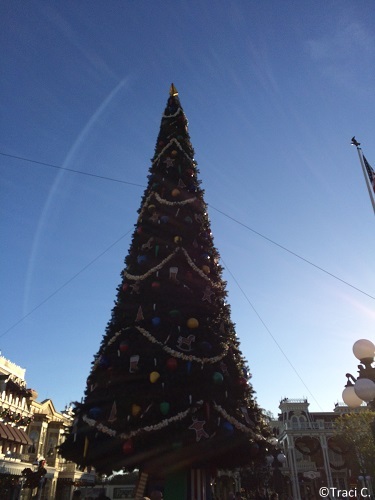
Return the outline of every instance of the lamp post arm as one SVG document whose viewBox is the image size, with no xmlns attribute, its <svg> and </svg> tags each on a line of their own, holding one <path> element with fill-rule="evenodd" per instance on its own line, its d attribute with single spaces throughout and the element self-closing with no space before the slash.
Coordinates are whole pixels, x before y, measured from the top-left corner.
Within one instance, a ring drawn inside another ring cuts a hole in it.
<svg viewBox="0 0 375 500">
<path fill-rule="evenodd" d="M 347 377 L 347 383 L 345 387 L 349 387 L 354 385 L 356 381 L 356 378 L 352 375 L 349 373 L 348 372 L 345 376 Z"/>
</svg>

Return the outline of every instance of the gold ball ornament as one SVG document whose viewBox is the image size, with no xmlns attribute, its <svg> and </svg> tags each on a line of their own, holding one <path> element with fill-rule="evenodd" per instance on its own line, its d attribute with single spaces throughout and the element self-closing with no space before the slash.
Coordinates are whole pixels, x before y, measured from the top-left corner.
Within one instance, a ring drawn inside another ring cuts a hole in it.
<svg viewBox="0 0 375 500">
<path fill-rule="evenodd" d="M 149 378 L 151 383 L 156 383 L 159 378 L 160 378 L 160 374 L 158 372 L 154 371 L 152 373 L 151 371 Z"/>
<path fill-rule="evenodd" d="M 189 318 L 187 321 L 187 327 L 190 329 L 194 329 L 198 328 L 199 324 L 199 321 L 195 318 Z"/>
<path fill-rule="evenodd" d="M 173 189 L 171 193 L 173 197 L 178 197 L 180 194 L 180 190 L 176 188 L 174 189 Z"/>
<path fill-rule="evenodd" d="M 182 237 L 180 236 L 176 236 L 174 237 L 174 241 L 176 244 L 180 244 L 182 241 Z"/>
<path fill-rule="evenodd" d="M 202 269 L 202 270 L 206 275 L 210 274 L 210 267 L 206 265 L 203 265 L 201 269 Z"/>
<path fill-rule="evenodd" d="M 132 404 L 131 411 L 132 416 L 135 417 L 139 415 L 141 411 L 141 407 L 140 406 L 136 404 Z"/>
</svg>

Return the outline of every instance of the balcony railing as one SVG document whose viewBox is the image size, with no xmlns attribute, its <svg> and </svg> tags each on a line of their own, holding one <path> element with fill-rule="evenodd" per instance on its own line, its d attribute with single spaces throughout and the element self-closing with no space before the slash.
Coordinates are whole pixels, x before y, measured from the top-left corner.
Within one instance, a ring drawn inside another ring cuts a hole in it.
<svg viewBox="0 0 375 500">
<path fill-rule="evenodd" d="M 328 430 L 333 429 L 333 422 L 324 422 L 323 424 L 318 422 L 286 422 L 283 426 L 285 430 Z M 282 430 L 282 427 L 279 429 Z"/>
<path fill-rule="evenodd" d="M 307 471 L 311 470 L 316 471 L 317 468 L 315 462 L 314 462 L 307 460 L 297 460 L 296 464 L 297 466 L 297 470 L 302 472 L 303 471 Z"/>
</svg>

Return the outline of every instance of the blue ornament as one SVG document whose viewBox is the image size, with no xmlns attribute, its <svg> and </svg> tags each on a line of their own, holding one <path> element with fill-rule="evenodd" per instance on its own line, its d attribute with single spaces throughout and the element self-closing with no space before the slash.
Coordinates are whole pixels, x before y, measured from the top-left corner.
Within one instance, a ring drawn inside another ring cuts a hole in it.
<svg viewBox="0 0 375 500">
<path fill-rule="evenodd" d="M 160 221 L 164 224 L 168 223 L 169 219 L 169 216 L 163 215 L 165 216 L 161 216 Z"/>
<path fill-rule="evenodd" d="M 222 424 L 222 428 L 225 433 L 229 435 L 232 435 L 234 431 L 234 428 L 232 424 L 226 421 Z"/>
<path fill-rule="evenodd" d="M 156 327 L 160 325 L 161 321 L 160 317 L 153 317 L 151 321 L 153 326 Z"/>
<path fill-rule="evenodd" d="M 100 368 L 108 368 L 110 364 L 109 359 L 107 357 L 103 356 L 101 356 L 98 363 Z"/>
<path fill-rule="evenodd" d="M 98 407 L 94 407 L 89 410 L 88 415 L 90 418 L 95 419 L 99 418 L 102 412 L 100 408 Z"/>
<path fill-rule="evenodd" d="M 147 256 L 145 255 L 141 255 L 137 257 L 137 260 L 138 264 L 142 264 L 146 262 L 147 260 Z"/>
</svg>

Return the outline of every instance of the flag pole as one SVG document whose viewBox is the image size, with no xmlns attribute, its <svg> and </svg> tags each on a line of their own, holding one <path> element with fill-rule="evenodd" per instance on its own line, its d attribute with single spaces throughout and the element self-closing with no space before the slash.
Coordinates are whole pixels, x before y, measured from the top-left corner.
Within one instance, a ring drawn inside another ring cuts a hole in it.
<svg viewBox="0 0 375 500">
<path fill-rule="evenodd" d="M 356 146 L 360 162 L 365 180 L 367 188 L 372 205 L 374 213 L 375 215 L 375 202 L 373 196 L 372 191 L 369 180 L 365 165 L 364 164 L 362 150 L 360 146 L 360 143 L 357 142 L 353 136 L 352 142 L 353 143 L 351 144 Z"/>
</svg>

